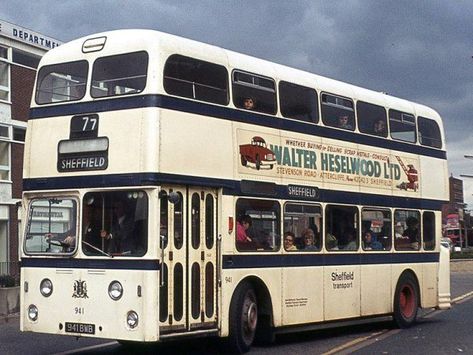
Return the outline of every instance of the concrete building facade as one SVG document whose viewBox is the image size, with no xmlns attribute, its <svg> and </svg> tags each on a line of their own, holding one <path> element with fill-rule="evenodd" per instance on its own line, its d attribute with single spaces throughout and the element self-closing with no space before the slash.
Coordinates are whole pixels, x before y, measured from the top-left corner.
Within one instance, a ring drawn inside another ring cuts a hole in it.
<svg viewBox="0 0 473 355">
<path fill-rule="evenodd" d="M 28 29 L 0 19 L 0 274 L 18 275 L 18 233 L 21 222 L 21 216 L 18 216 L 16 203 L 21 200 L 22 188 L 22 173 L 24 144 L 26 132 L 26 127 L 36 71 L 41 56 L 49 50 L 61 44 L 59 41 Z"/>
</svg>

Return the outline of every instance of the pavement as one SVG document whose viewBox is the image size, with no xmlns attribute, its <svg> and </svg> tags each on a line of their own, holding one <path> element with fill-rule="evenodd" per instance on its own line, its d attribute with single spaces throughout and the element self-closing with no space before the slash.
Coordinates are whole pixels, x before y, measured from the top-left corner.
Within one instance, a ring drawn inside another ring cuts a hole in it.
<svg viewBox="0 0 473 355">
<path fill-rule="evenodd" d="M 464 273 L 473 272 L 473 259 L 452 259 L 450 263 L 450 271 L 456 273 Z M 15 313 L 5 316 L 0 316 L 0 324 L 6 323 L 12 320 L 14 320 L 18 319 L 20 314 L 19 313 Z"/>
</svg>

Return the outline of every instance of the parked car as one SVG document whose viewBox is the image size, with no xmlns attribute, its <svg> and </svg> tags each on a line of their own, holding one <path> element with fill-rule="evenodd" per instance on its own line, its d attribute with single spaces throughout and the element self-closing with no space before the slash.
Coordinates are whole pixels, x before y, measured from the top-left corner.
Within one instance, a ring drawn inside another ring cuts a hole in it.
<svg viewBox="0 0 473 355">
<path fill-rule="evenodd" d="M 261 166 L 267 165 L 271 170 L 276 162 L 275 154 L 271 150 L 267 148 L 267 144 L 263 138 L 258 136 L 252 137 L 251 144 L 240 145 L 239 150 L 240 148 L 241 162 L 242 166 L 247 166 L 248 162 L 255 164 L 256 169 L 260 170 Z"/>
</svg>

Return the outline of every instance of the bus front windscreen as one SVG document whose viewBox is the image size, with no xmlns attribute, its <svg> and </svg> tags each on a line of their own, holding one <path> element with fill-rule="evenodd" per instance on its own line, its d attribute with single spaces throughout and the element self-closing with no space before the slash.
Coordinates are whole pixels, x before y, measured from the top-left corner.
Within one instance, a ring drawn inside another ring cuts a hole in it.
<svg viewBox="0 0 473 355">
<path fill-rule="evenodd" d="M 44 254 L 72 253 L 75 249 L 76 245 L 75 241 L 77 214 L 77 204 L 75 200 L 70 198 L 55 198 L 34 199 L 31 203 L 29 209 L 27 226 L 24 244 L 24 249 L 27 254 L 33 254 L 37 253 Z"/>
<path fill-rule="evenodd" d="M 82 99 L 85 96 L 88 71 L 88 62 L 84 60 L 80 61 L 50 65 L 42 67 L 39 71 L 36 87 L 36 92 L 35 99 L 37 104 L 47 104 L 70 101 L 74 101 Z"/>
</svg>

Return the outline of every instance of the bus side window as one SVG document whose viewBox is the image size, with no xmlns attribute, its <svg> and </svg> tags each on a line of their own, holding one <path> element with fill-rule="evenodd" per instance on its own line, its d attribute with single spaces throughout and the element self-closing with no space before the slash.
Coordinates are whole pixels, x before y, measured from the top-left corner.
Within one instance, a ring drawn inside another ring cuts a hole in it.
<svg viewBox="0 0 473 355">
<path fill-rule="evenodd" d="M 419 228 L 420 222 L 420 211 L 404 210 L 395 210 L 394 218 L 395 232 L 395 250 L 420 250 L 420 232 Z"/>
<path fill-rule="evenodd" d="M 239 199 L 236 204 L 236 213 L 237 219 L 235 231 L 235 242 L 238 251 L 275 251 L 279 249 L 281 243 L 280 226 L 280 206 L 277 201 L 249 199 Z"/>
<path fill-rule="evenodd" d="M 286 203 L 284 207 L 284 235 L 289 232 L 294 234 L 294 248 L 288 249 L 285 243 L 285 249 L 289 251 L 321 251 L 322 210 L 321 206 L 317 205 L 302 204 L 296 203 Z"/>
<path fill-rule="evenodd" d="M 362 221 L 361 225 L 362 229 L 362 242 L 363 250 L 368 251 L 390 250 L 392 242 L 391 219 L 391 211 L 387 210 L 369 209 L 367 208 L 362 210 Z"/>
<path fill-rule="evenodd" d="M 247 73 L 236 70 L 234 70 L 232 87 L 233 93 L 233 102 L 236 107 L 249 110 L 275 115 L 277 110 L 276 101 L 276 88 L 274 79 L 254 74 Z"/>
<path fill-rule="evenodd" d="M 356 104 L 357 115 L 358 119 L 358 127 L 360 132 L 379 136 L 383 137 L 387 137 L 388 133 L 387 124 L 387 120 L 386 111 L 384 107 L 367 103 L 359 101 Z"/>
<path fill-rule="evenodd" d="M 325 246 L 327 250 L 349 250 L 351 251 L 358 250 L 359 246 L 358 230 L 359 220 L 358 209 L 354 206 L 348 206 L 328 205 L 325 210 Z"/>
<path fill-rule="evenodd" d="M 229 101 L 228 88 L 228 73 L 226 68 L 220 65 L 180 55 L 175 54 L 170 56 L 166 62 L 164 70 L 164 88 L 167 93 L 174 95 L 223 105 L 227 105 Z"/>
<path fill-rule="evenodd" d="M 302 121 L 314 123 L 318 123 L 318 112 L 317 93 L 314 89 L 287 82 L 281 81 L 279 85 L 280 109 L 282 116 Z"/>
<path fill-rule="evenodd" d="M 415 117 L 411 114 L 406 113 L 391 109 L 389 111 L 389 119 L 390 133 L 392 138 L 398 140 L 408 142 L 415 143 L 417 139 L 416 130 L 416 122 Z"/>
<path fill-rule="evenodd" d="M 424 250 L 434 250 L 435 248 L 435 216 L 433 212 L 424 212 L 423 215 L 422 226 L 423 236 Z"/>
<path fill-rule="evenodd" d="M 328 126 L 335 127 L 347 130 L 354 131 L 355 129 L 355 117 L 353 101 L 351 99 L 339 96 L 323 93 L 321 97 L 322 104 L 321 108 L 322 120 L 324 124 Z"/>
<path fill-rule="evenodd" d="M 419 141 L 421 145 L 437 148 L 442 148 L 442 143 L 441 138 L 440 129 L 438 125 L 434 120 L 422 117 L 418 117 Z"/>
</svg>

